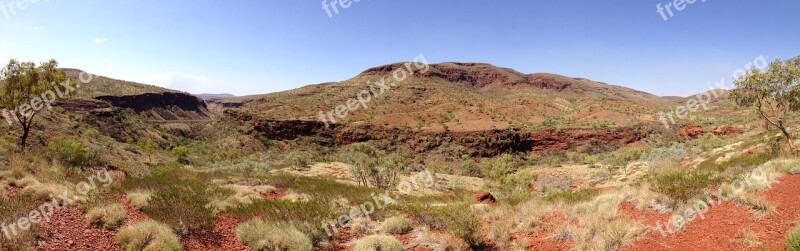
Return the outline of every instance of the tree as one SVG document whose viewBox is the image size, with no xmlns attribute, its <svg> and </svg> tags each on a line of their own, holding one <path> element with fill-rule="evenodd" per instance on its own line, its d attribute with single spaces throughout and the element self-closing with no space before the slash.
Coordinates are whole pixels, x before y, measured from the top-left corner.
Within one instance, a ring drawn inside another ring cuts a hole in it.
<svg viewBox="0 0 800 251">
<path fill-rule="evenodd" d="M 171 154 L 176 158 L 179 163 L 185 164 L 188 162 L 186 158 L 187 158 L 188 154 L 188 148 L 184 146 L 177 146 L 179 147 L 175 147 L 171 150 Z"/>
<path fill-rule="evenodd" d="M 312 156 L 308 152 L 300 151 L 293 151 L 285 156 L 287 162 L 291 165 L 293 169 L 298 170 L 303 170 L 309 168 L 311 163 Z"/>
<path fill-rule="evenodd" d="M 792 114 L 800 111 L 800 57 L 785 61 L 777 60 L 771 63 L 765 70 L 751 69 L 746 75 L 741 77 L 735 81 L 736 88 L 731 93 L 731 97 L 739 106 L 748 106 L 753 107 L 758 115 L 770 125 L 774 126 L 780 130 L 785 138 L 791 151 L 795 153 L 796 149 L 792 141 L 793 137 L 788 131 L 785 124 L 786 118 Z"/>
<path fill-rule="evenodd" d="M 151 140 L 149 139 L 145 139 L 137 142 L 137 147 L 143 152 L 148 155 L 148 162 L 152 164 L 152 156 L 155 152 L 159 150 L 159 146 Z"/>
<path fill-rule="evenodd" d="M 2 89 L 0 89 L 0 106 L 4 107 L 3 115 L 10 123 L 17 122 L 21 125 L 22 131 L 19 142 L 20 150 L 25 151 L 25 146 L 35 119 L 45 105 L 49 107 L 51 101 L 46 98 L 55 98 L 54 90 L 58 90 L 57 85 L 62 84 L 66 79 L 65 73 L 59 69 L 57 61 L 53 60 L 41 63 L 38 67 L 32 62 L 22 62 L 12 59 L 0 72 L 0 77 L 3 81 Z M 61 93 L 59 90 L 59 95 L 69 95 L 73 93 Z"/>
</svg>

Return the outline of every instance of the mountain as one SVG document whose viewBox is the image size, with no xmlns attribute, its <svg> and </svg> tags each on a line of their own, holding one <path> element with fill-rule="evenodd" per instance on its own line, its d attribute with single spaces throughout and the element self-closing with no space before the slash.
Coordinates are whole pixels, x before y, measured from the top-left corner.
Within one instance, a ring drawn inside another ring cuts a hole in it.
<svg viewBox="0 0 800 251">
<path fill-rule="evenodd" d="M 675 105 L 673 100 L 628 88 L 580 78 L 575 78 L 546 73 L 524 74 L 514 70 L 481 63 L 461 63 L 450 62 L 430 65 L 424 70 L 417 70 L 414 74 L 364 104 L 359 103 L 357 108 L 346 116 L 333 118 L 339 124 L 366 124 L 389 127 L 408 127 L 426 131 L 440 131 L 444 129 L 456 131 L 475 131 L 508 128 L 512 127 L 534 129 L 558 127 L 579 127 L 620 126 L 656 121 L 655 112 Z M 259 118 L 282 119 L 320 120 L 320 112 L 326 114 L 354 99 L 364 90 L 370 90 L 368 83 L 373 83 L 380 79 L 392 80 L 392 73 L 405 67 L 401 62 L 368 69 L 351 79 L 336 83 L 326 83 L 308 86 L 289 91 L 221 100 L 228 112 Z"/>
<path fill-rule="evenodd" d="M 193 94 L 193 95 L 202 99 L 207 102 L 211 102 L 220 100 L 222 99 L 233 98 L 237 97 L 237 96 L 230 94 L 225 93 L 221 94 L 210 94 L 204 93 L 202 94 Z"/>
</svg>

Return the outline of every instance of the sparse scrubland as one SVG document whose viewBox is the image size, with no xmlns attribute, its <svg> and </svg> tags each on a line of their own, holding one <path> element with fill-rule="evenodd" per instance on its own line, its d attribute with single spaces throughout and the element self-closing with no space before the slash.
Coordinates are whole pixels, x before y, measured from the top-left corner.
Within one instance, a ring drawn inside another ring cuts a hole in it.
<svg viewBox="0 0 800 251">
<path fill-rule="evenodd" d="M 113 232 L 111 243 L 124 250 L 236 249 L 248 247 L 257 250 L 400 250 L 418 248 L 437 250 L 532 250 L 543 249 L 616 250 L 634 247 L 644 236 L 659 236 L 659 227 L 673 217 L 681 217 L 718 191 L 729 197 L 730 205 L 750 213 L 745 218 L 794 217 L 772 199 L 771 189 L 787 177 L 800 173 L 800 166 L 782 131 L 763 127 L 752 113 L 726 110 L 733 105 L 725 102 L 718 111 L 696 113 L 704 133 L 688 133 L 682 128 L 665 129 L 653 121 L 631 122 L 637 106 L 646 106 L 648 112 L 675 105 L 670 101 L 616 87 L 608 87 L 625 93 L 628 103 L 635 97 L 647 100 L 632 107 L 614 106 L 634 129 L 611 134 L 620 125 L 601 119 L 580 120 L 599 106 L 582 105 L 574 92 L 545 103 L 570 115 L 520 121 L 523 111 L 501 105 L 509 93 L 485 96 L 461 84 L 447 88 L 445 79 L 436 78 L 430 88 L 459 94 L 443 103 L 437 117 L 430 117 L 428 104 L 413 107 L 416 98 L 399 99 L 393 96 L 374 101 L 377 107 L 396 105 L 403 108 L 396 116 L 406 121 L 420 115 L 424 118 L 405 127 L 388 123 L 382 130 L 371 127 L 347 127 L 335 137 L 325 131 L 310 133 L 312 126 L 297 128 L 269 120 L 303 110 L 280 107 L 306 107 L 305 98 L 323 85 L 270 96 L 286 98 L 252 101 L 223 113 L 211 112 L 199 100 L 196 109 L 174 106 L 141 108 L 104 105 L 89 110 L 89 100 L 100 94 L 135 95 L 153 88 L 100 78 L 94 87 L 79 90 L 76 106 L 63 105 L 41 113 L 24 152 L 17 145 L 19 134 L 0 122 L 0 128 L 9 132 L 0 137 L 0 218 L 5 223 L 15 222 L 54 197 L 77 195 L 75 185 L 103 170 L 114 180 L 107 186 L 97 185 L 62 206 L 77 209 L 82 225 L 71 226 L 89 232 L 101 229 Z M 444 64 L 435 69 L 441 74 L 470 67 L 525 81 L 566 82 L 581 90 L 592 90 L 601 83 L 550 76 L 529 76 L 481 65 Z M 44 222 L 19 233 L 0 249 L 35 250 L 58 226 Z M 455 122 L 465 117 L 476 117 L 496 122 L 505 116 L 518 131 L 499 129 L 473 130 Z M 765 240 L 752 230 L 737 230 L 750 248 L 774 247 L 775 241 Z M 353 116 L 352 120 L 379 120 L 393 115 L 373 107 Z M 779 241 L 789 250 L 797 250 L 799 237 L 796 230 Z M 518 100 L 538 100 L 551 90 L 535 88 Z M 704 220 L 698 217 L 670 229 L 684 230 Z M 733 125 L 742 132 L 720 133 L 709 129 Z M 431 174 L 431 184 L 417 178 L 428 170 Z M 418 78 L 402 94 L 414 94 Z M 437 130 L 431 121 L 449 125 L 449 129 Z M 259 113 L 241 115 L 263 106 L 271 107 Z M 202 241 L 209 236 L 221 238 L 211 245 Z M 467 97 L 472 100 L 463 107 L 452 106 Z M 359 80 L 376 74 L 377 69 L 358 76 Z M 264 121 L 252 122 L 252 115 L 266 116 Z M 115 88 L 116 92 L 100 93 L 100 87 Z M 781 123 L 793 125 L 798 121 L 792 116 Z M 592 128 L 586 132 L 570 128 L 583 126 Z M 590 99 L 605 97 L 606 93 L 595 93 Z M 791 125 L 786 133 L 796 133 L 797 127 Z M 751 177 L 743 186 L 742 177 Z M 536 144 L 516 144 L 525 140 Z"/>
</svg>

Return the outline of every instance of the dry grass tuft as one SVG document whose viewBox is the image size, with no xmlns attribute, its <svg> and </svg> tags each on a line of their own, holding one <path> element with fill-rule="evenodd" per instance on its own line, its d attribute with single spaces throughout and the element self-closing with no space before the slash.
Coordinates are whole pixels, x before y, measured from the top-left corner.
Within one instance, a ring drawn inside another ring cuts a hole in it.
<svg viewBox="0 0 800 251">
<path fill-rule="evenodd" d="M 404 249 L 402 242 L 392 236 L 386 235 L 372 235 L 356 240 L 354 243 L 353 251 L 376 251 L 378 250 L 383 251 L 403 251 Z"/>
<path fill-rule="evenodd" d="M 178 251 L 183 249 L 178 236 L 173 232 L 169 226 L 152 220 L 143 222 L 123 228 L 117 235 L 116 240 L 117 244 L 124 250 L 129 251 L 151 250 L 168 251 Z"/>
<path fill-rule="evenodd" d="M 107 229 L 114 229 L 122 225 L 126 217 L 126 212 L 124 208 L 121 204 L 111 204 L 104 206 L 93 208 L 88 211 L 85 216 L 86 220 L 89 224 L 98 226 L 103 227 Z"/>
<path fill-rule="evenodd" d="M 149 200 L 152 194 L 152 192 L 148 191 L 135 191 L 128 193 L 126 196 L 131 206 L 140 210 L 141 210 L 149 205 Z"/>
<path fill-rule="evenodd" d="M 414 222 L 407 217 L 403 216 L 397 216 L 386 219 L 381 225 L 380 228 L 380 233 L 387 234 L 395 234 L 393 235 L 405 234 L 412 230 Z"/>
<path fill-rule="evenodd" d="M 414 230 L 413 233 L 414 237 L 406 248 L 411 250 L 418 249 L 427 249 L 435 251 L 446 251 L 469 250 L 466 242 L 452 235 L 444 233 L 434 233 L 426 226 Z"/>
<path fill-rule="evenodd" d="M 236 231 L 236 237 L 246 245 L 257 250 L 271 250 L 294 251 L 308 251 L 312 250 L 312 243 L 310 238 L 291 225 L 287 224 L 272 224 L 259 219 L 255 219 L 241 224 Z"/>
</svg>

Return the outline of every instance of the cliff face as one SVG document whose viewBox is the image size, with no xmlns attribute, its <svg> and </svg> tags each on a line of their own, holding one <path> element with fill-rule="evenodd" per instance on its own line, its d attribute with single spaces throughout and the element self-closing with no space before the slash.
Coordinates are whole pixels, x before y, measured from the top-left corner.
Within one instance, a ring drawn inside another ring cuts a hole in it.
<svg viewBox="0 0 800 251">
<path fill-rule="evenodd" d="M 327 127 L 323 122 L 303 120 L 271 120 L 257 119 L 247 122 L 252 124 L 255 132 L 266 138 L 276 140 L 292 140 L 302 136 L 321 137 L 336 145 L 346 145 L 374 140 L 387 140 L 405 143 L 414 151 L 423 152 L 434 149 L 442 145 L 449 144 L 460 145 L 472 150 L 475 156 L 488 157 L 495 156 L 510 151 L 563 151 L 589 147 L 612 149 L 644 139 L 650 132 L 642 127 L 624 127 L 608 129 L 581 129 L 547 130 L 535 132 L 527 132 L 516 129 L 463 132 L 437 132 L 417 131 L 368 125 Z M 250 120 L 248 116 L 234 118 Z"/>
<path fill-rule="evenodd" d="M 171 107 L 176 107 L 183 110 L 188 111 L 203 112 L 203 110 L 207 109 L 205 102 L 199 98 L 188 94 L 180 93 L 164 92 L 166 93 L 148 93 L 136 95 L 120 96 L 102 96 L 96 97 L 96 99 L 106 101 L 116 107 L 133 109 L 138 112 L 154 109 L 167 109 Z"/>
</svg>

